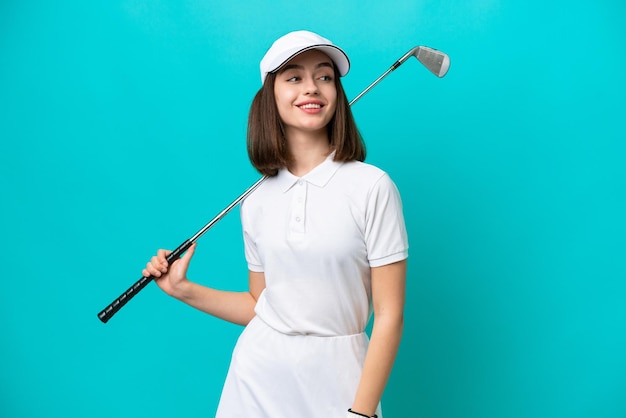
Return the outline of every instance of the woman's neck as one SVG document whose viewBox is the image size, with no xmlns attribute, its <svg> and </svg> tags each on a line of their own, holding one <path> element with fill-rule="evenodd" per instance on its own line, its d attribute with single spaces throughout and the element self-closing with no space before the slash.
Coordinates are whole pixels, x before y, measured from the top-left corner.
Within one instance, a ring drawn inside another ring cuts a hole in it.
<svg viewBox="0 0 626 418">
<path fill-rule="evenodd" d="M 323 162 L 331 152 L 331 149 L 326 131 L 317 133 L 303 133 L 301 132 L 297 135 L 290 135 L 287 139 L 291 156 L 291 161 L 288 168 L 291 173 L 298 177 L 302 177 Z"/>
</svg>

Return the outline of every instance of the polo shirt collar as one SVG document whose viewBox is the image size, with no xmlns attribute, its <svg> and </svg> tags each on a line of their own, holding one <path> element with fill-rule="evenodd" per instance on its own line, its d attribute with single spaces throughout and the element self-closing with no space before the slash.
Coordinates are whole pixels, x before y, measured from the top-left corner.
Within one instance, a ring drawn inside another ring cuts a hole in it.
<svg viewBox="0 0 626 418">
<path fill-rule="evenodd" d="M 279 188 L 284 192 L 286 192 L 300 180 L 303 180 L 318 187 L 324 187 L 343 163 L 334 161 L 333 158 L 335 154 L 334 150 L 324 161 L 302 177 L 298 177 L 294 175 L 285 168 L 280 169 L 276 179 L 279 184 Z"/>
</svg>

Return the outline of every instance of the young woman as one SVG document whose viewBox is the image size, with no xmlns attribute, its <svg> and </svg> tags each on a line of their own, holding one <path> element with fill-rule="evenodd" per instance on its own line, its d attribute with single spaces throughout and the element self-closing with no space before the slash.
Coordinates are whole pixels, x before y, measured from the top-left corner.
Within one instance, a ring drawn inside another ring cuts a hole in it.
<svg viewBox="0 0 626 418">
<path fill-rule="evenodd" d="M 168 266 L 165 258 L 169 251 L 159 250 L 141 273 L 155 276 L 157 284 L 168 294 L 211 315 L 245 326 L 234 350 L 217 413 L 220 418 L 253 417 L 285 418 L 297 416 L 311 418 L 381 416 L 380 401 L 394 362 L 402 334 L 408 244 L 399 194 L 389 176 L 378 168 L 364 163 L 365 149 L 339 78 L 349 70 L 349 61 L 345 53 L 325 38 L 307 31 L 296 31 L 279 38 L 268 51 L 261 62 L 262 87 L 254 98 L 250 111 L 248 131 L 248 150 L 251 162 L 261 173 L 270 177 L 241 204 L 241 212 L 246 258 L 249 270 L 249 292 L 230 292 L 213 289 L 189 281 L 185 274 L 195 250 L 195 243 L 181 259 Z M 370 339 L 364 331 L 373 309 L 374 321 Z"/>
</svg>

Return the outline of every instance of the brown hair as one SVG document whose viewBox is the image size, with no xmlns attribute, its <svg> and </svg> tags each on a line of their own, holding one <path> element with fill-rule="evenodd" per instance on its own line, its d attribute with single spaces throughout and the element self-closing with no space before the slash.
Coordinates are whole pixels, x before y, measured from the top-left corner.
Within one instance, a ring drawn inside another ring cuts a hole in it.
<svg viewBox="0 0 626 418">
<path fill-rule="evenodd" d="M 247 137 L 247 147 L 249 158 L 252 164 L 262 175 L 275 176 L 280 168 L 287 167 L 290 161 L 290 157 L 276 103 L 274 92 L 276 73 L 268 73 L 263 85 L 253 99 L 249 113 Z M 366 156 L 365 145 L 356 125 L 337 70 L 335 67 L 335 84 L 337 92 L 337 104 L 335 114 L 327 126 L 330 145 L 335 151 L 334 161 L 364 161 Z"/>
</svg>

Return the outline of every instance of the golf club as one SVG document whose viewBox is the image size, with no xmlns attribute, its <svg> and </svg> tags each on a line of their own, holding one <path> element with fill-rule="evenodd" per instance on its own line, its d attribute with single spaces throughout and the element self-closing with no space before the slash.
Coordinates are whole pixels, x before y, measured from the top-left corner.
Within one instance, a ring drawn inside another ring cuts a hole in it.
<svg viewBox="0 0 626 418">
<path fill-rule="evenodd" d="M 390 73 L 396 69 L 406 61 L 409 57 L 414 56 L 427 68 L 435 75 L 440 78 L 444 77 L 448 71 L 450 64 L 450 60 L 447 54 L 444 53 L 435 49 L 423 46 L 416 46 L 410 50 L 399 59 L 386 71 L 351 101 L 350 105 L 354 104 L 357 101 Z"/>
<path fill-rule="evenodd" d="M 447 73 L 450 63 L 449 57 L 444 53 L 428 47 L 422 46 L 417 46 L 410 50 L 397 61 L 385 72 L 350 102 L 349 105 L 352 105 L 390 73 L 396 69 L 411 56 L 415 56 L 420 62 L 434 74 L 441 78 Z M 166 257 L 169 266 L 179 258 L 189 249 L 191 245 L 220 220 L 244 199 L 261 185 L 261 183 L 267 179 L 265 175 L 246 190 L 193 236 L 185 241 Z M 142 277 L 127 290 L 98 314 L 98 318 L 104 323 L 108 322 L 114 315 L 155 277 L 151 276 L 149 277 Z"/>
</svg>

